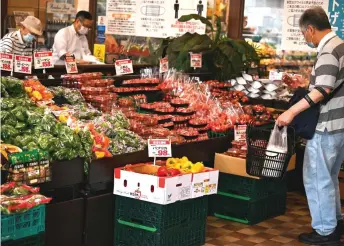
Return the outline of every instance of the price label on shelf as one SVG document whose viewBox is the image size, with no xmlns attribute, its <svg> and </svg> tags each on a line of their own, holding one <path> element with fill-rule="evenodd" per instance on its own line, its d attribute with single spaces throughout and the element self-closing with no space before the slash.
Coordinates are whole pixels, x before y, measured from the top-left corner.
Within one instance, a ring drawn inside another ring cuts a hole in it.
<svg viewBox="0 0 344 246">
<path fill-rule="evenodd" d="M 120 75 L 131 74 L 133 73 L 133 65 L 131 60 L 129 59 L 125 59 L 123 60 L 119 60 L 115 61 L 115 65 L 116 75 Z"/>
<path fill-rule="evenodd" d="M 19 73 L 31 74 L 32 72 L 32 56 L 25 56 L 15 55 L 14 66 L 14 72 Z"/>
<path fill-rule="evenodd" d="M 237 141 L 246 141 L 246 135 L 247 125 L 235 125 L 234 132 L 234 140 Z"/>
<path fill-rule="evenodd" d="M 8 71 L 12 72 L 13 70 L 13 54 L 1 53 L 0 54 L 0 69 L 4 71 Z"/>
<path fill-rule="evenodd" d="M 72 56 L 66 56 L 65 61 L 65 65 L 67 73 L 78 73 L 77 65 L 74 57 Z"/>
<path fill-rule="evenodd" d="M 169 70 L 169 66 L 168 59 L 167 57 L 160 59 L 160 67 L 159 69 L 160 73 L 164 73 L 168 71 Z"/>
<path fill-rule="evenodd" d="M 202 66 L 202 54 L 200 53 L 190 53 L 190 66 L 194 68 L 201 68 Z"/>
<path fill-rule="evenodd" d="M 167 139 L 149 139 L 148 142 L 148 151 L 149 157 L 171 157 L 172 155 L 171 140 Z"/>
<path fill-rule="evenodd" d="M 43 52 L 34 52 L 34 68 L 37 69 L 41 69 L 52 68 L 54 67 L 53 60 L 52 52 L 50 51 L 47 51 Z"/>
<path fill-rule="evenodd" d="M 280 72 L 273 70 L 269 72 L 269 80 L 278 81 L 282 80 L 284 73 L 285 72 Z"/>
</svg>

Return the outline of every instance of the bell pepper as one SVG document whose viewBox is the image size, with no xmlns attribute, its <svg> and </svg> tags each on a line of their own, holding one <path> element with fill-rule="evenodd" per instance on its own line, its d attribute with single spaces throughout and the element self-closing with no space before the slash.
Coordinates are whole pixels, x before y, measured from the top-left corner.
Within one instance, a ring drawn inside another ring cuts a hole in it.
<svg viewBox="0 0 344 246">
<path fill-rule="evenodd" d="M 163 166 L 159 167 L 159 168 L 157 172 L 157 176 L 160 177 L 164 177 L 168 176 L 169 173 L 167 167 Z"/>
<path fill-rule="evenodd" d="M 194 173 L 198 173 L 203 171 L 204 167 L 203 163 L 199 162 L 196 163 L 191 166 L 191 172 Z"/>
<path fill-rule="evenodd" d="M 168 169 L 168 175 L 171 176 L 176 176 L 182 173 L 177 169 L 175 169 L 171 168 L 173 169 Z"/>
<path fill-rule="evenodd" d="M 38 91 L 33 91 L 32 94 L 33 97 L 38 100 L 42 100 L 42 96 L 40 92 Z"/>
</svg>

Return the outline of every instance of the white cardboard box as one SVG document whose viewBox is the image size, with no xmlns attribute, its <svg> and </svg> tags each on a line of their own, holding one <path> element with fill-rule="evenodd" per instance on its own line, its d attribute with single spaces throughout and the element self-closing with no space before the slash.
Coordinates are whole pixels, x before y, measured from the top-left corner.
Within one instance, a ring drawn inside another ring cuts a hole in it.
<svg viewBox="0 0 344 246">
<path fill-rule="evenodd" d="M 133 198 L 159 204 L 168 204 L 173 203 L 179 200 L 191 199 L 191 190 L 192 174 L 188 174 L 172 177 L 159 177 L 148 174 L 145 174 L 124 170 L 124 168 L 116 168 L 114 171 L 114 194 L 117 195 Z M 147 169 L 146 171 L 157 169 L 160 166 L 146 165 L 132 165 L 136 168 Z"/>
<path fill-rule="evenodd" d="M 191 174 L 185 174 L 173 177 L 157 177 L 150 174 L 156 173 L 159 166 L 156 166 L 144 164 L 139 164 L 137 165 L 131 165 L 132 170 L 137 170 L 138 172 L 125 170 L 124 167 L 114 169 L 114 194 L 116 195 L 128 197 L 159 204 L 169 204 L 177 201 L 200 197 L 206 195 L 217 194 L 218 185 L 219 171 L 207 167 L 206 172 Z"/>
<path fill-rule="evenodd" d="M 210 171 L 199 173 L 193 174 L 192 183 L 192 189 L 191 187 L 192 193 L 192 198 L 195 198 L 200 197 L 206 195 L 216 194 L 217 192 L 218 187 L 219 171 L 217 170 L 211 169 L 207 169 Z"/>
</svg>

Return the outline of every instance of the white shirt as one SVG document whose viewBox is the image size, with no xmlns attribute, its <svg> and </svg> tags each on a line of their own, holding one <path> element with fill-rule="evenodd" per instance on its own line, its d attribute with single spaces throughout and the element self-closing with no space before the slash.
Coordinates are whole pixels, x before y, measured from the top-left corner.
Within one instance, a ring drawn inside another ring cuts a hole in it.
<svg viewBox="0 0 344 246">
<path fill-rule="evenodd" d="M 335 33 L 332 31 L 330 32 L 323 37 L 319 43 L 318 48 L 317 46 L 317 51 L 320 52 L 322 51 L 322 49 L 326 42 L 335 36 L 336 36 L 336 33 Z"/>
<path fill-rule="evenodd" d="M 55 36 L 53 48 L 53 54 L 54 64 L 64 64 L 64 61 L 60 60 L 60 57 L 67 53 L 74 54 L 76 60 L 81 60 L 85 57 L 91 55 L 91 52 L 89 48 L 87 39 L 85 35 L 81 35 L 76 32 L 74 26 L 72 25 L 59 30 Z"/>
</svg>

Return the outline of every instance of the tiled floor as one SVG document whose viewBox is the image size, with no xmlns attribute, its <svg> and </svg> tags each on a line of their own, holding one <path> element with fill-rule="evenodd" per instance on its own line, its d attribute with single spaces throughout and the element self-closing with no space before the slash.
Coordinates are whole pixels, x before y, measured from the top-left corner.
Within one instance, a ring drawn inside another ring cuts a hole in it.
<svg viewBox="0 0 344 246">
<path fill-rule="evenodd" d="M 281 216 L 265 221 L 253 226 L 250 226 L 213 217 L 208 217 L 208 224 L 207 231 L 206 246 L 278 246 L 280 245 L 285 246 L 292 246 L 305 245 L 297 241 L 298 235 L 303 232 L 308 232 L 312 231 L 310 224 L 311 220 L 305 196 L 295 193 L 289 193 L 287 203 L 287 211 L 285 215 Z"/>
</svg>

